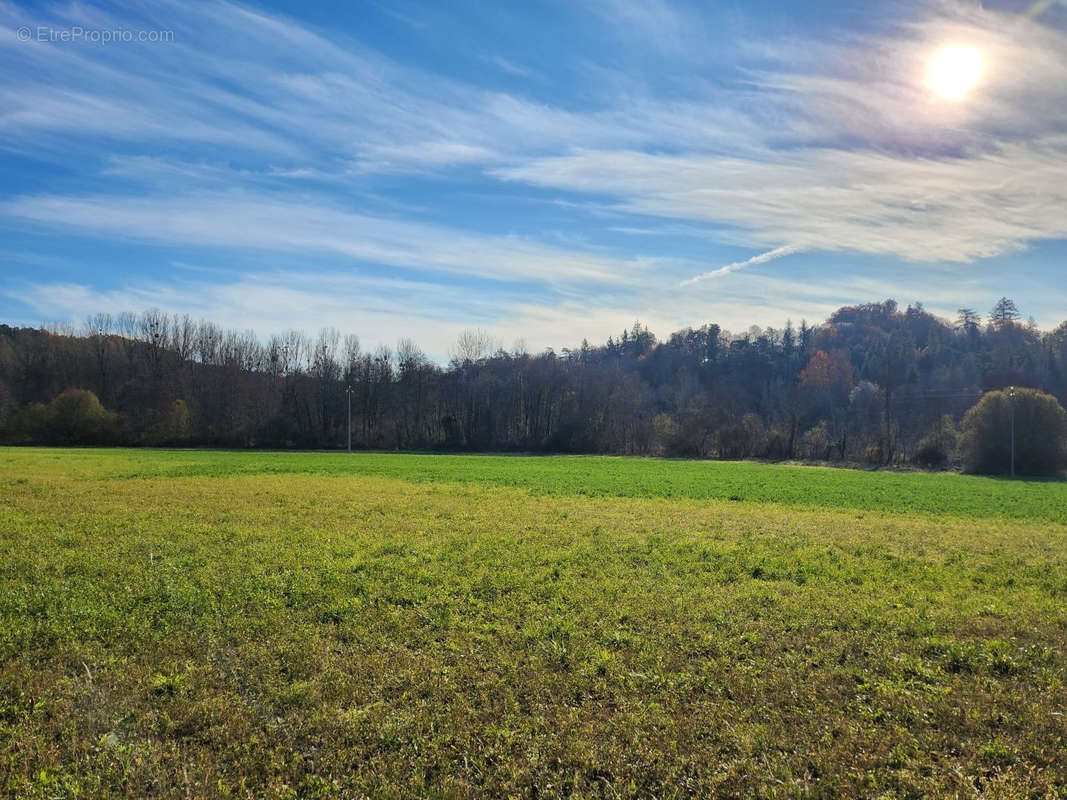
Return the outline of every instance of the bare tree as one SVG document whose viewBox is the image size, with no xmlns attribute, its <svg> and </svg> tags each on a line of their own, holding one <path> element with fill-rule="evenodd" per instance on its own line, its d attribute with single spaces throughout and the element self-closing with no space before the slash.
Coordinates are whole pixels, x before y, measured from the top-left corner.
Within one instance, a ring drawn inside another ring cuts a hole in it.
<svg viewBox="0 0 1067 800">
<path fill-rule="evenodd" d="M 104 313 L 97 313 L 87 317 L 84 326 L 85 335 L 90 344 L 96 364 L 97 380 L 97 389 L 99 397 L 106 402 L 108 398 L 109 361 L 108 356 L 109 340 L 114 328 L 114 320 L 110 314 Z"/>
<path fill-rule="evenodd" d="M 361 350 L 359 337 L 354 334 L 349 334 L 344 337 L 343 345 L 345 381 L 347 386 L 351 387 L 356 379 Z"/>
<path fill-rule="evenodd" d="M 455 344 L 449 353 L 452 360 L 460 364 L 478 362 L 499 348 L 498 343 L 490 334 L 480 329 L 465 329 L 459 335 Z"/>
<path fill-rule="evenodd" d="M 169 345 L 169 319 L 167 314 L 155 307 L 143 313 L 140 317 L 138 323 L 138 338 L 144 345 L 151 375 L 156 381 L 162 377 L 162 366 L 164 355 Z"/>
<path fill-rule="evenodd" d="M 194 351 L 199 362 L 206 365 L 218 365 L 222 364 L 221 349 L 224 335 L 221 328 L 212 322 L 208 321 L 202 321 L 197 325 Z"/>
<path fill-rule="evenodd" d="M 180 362 L 184 362 L 191 358 L 194 349 L 196 337 L 196 324 L 188 314 L 180 316 L 175 314 L 171 322 L 170 343 Z"/>
</svg>

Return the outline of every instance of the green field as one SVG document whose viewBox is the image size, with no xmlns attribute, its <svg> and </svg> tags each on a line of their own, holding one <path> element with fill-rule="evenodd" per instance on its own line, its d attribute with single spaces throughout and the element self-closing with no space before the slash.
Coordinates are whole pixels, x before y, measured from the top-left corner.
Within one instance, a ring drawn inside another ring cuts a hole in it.
<svg viewBox="0 0 1067 800">
<path fill-rule="evenodd" d="M 0 793 L 20 797 L 840 797 L 1067 797 L 1067 484 L 749 464 L 606 458 L 100 450 L 0 449 Z"/>
<path fill-rule="evenodd" d="M 372 453 L 315 453 L 187 450 L 110 450 L 105 458 L 93 450 L 53 449 L 39 451 L 35 461 L 71 477 L 102 478 L 224 477 L 281 474 L 388 477 L 417 482 L 453 482 L 521 488 L 536 494 L 746 501 L 816 508 L 861 510 L 1042 521 L 1067 524 L 1067 481 L 1009 480 L 946 473 L 914 474 L 802 466 L 769 466 L 754 463 L 583 456 L 432 455 Z M 0 447 L 0 465 L 15 476 L 25 469 L 26 459 L 22 450 Z"/>
</svg>

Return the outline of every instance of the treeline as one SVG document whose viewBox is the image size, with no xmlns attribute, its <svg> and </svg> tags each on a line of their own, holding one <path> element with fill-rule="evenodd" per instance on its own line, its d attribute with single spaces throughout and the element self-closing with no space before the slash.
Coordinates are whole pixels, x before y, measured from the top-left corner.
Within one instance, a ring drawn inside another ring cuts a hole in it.
<svg viewBox="0 0 1067 800">
<path fill-rule="evenodd" d="M 460 336 L 445 367 L 432 362 L 411 340 L 365 352 L 356 337 L 325 328 L 312 338 L 296 330 L 267 339 L 159 311 L 91 316 L 82 327 L 15 328 L 0 324 L 0 436 L 8 443 L 107 443 L 249 447 L 339 448 L 345 446 L 349 399 L 354 448 L 574 452 L 725 458 L 801 459 L 889 465 L 950 466 L 958 456 L 958 423 L 985 392 L 1009 386 L 1032 387 L 1067 400 L 1067 322 L 1049 333 L 1023 321 L 1013 302 L 1003 298 L 985 318 L 965 308 L 953 322 L 940 319 L 917 305 L 901 310 L 894 301 L 841 308 L 822 325 L 759 329 L 733 335 L 714 324 L 679 331 L 662 340 L 638 323 L 602 345 L 533 353 L 499 348 L 485 335 L 472 330 Z"/>
</svg>

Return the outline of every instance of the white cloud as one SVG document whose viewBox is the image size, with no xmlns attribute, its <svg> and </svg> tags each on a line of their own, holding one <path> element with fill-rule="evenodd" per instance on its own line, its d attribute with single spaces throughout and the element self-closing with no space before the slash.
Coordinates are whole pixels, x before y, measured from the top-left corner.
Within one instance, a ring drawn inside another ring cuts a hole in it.
<svg viewBox="0 0 1067 800">
<path fill-rule="evenodd" d="M 508 179 L 572 191 L 595 192 L 617 197 L 622 207 L 635 213 L 733 226 L 722 233 L 722 240 L 746 246 L 780 248 L 787 245 L 803 251 L 847 251 L 893 255 L 917 262 L 965 262 L 1018 249 L 1033 240 L 1067 237 L 1067 140 L 1067 136 L 1003 146 L 969 157 L 918 158 L 871 151 L 817 150 L 766 151 L 762 160 L 693 156 L 653 155 L 637 152 L 590 152 L 536 160 L 523 166 L 499 169 L 497 174 Z"/>
<path fill-rule="evenodd" d="M 523 65 L 498 55 L 482 56 L 484 62 L 494 65 L 503 72 L 516 77 L 527 78 L 533 78 L 537 77 L 537 73 L 531 69 Z"/>
<path fill-rule="evenodd" d="M 282 200 L 269 195 L 231 192 L 178 197 L 23 196 L 0 205 L 0 214 L 14 219 L 78 230 L 99 236 L 126 237 L 149 242 L 195 246 L 203 245 L 296 253 L 335 254 L 366 262 L 413 269 L 442 271 L 509 281 L 530 280 L 553 283 L 606 283 L 622 285 L 637 283 L 657 262 L 640 258 L 614 258 L 593 252 L 554 247 L 517 236 L 476 234 L 428 224 L 369 216 L 344 210 L 315 201 L 300 202 L 298 198 Z"/>
<path fill-rule="evenodd" d="M 651 48 L 670 58 L 706 53 L 708 38 L 703 18 L 694 13 L 689 13 L 677 4 L 661 0 L 594 0 L 587 5 L 592 12 L 602 18 L 629 47 L 644 50 Z"/>
</svg>

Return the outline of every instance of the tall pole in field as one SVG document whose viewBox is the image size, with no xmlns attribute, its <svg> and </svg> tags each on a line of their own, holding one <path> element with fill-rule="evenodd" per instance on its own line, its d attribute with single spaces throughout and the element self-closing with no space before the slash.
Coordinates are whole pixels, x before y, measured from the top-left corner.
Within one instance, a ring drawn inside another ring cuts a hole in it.
<svg viewBox="0 0 1067 800">
<path fill-rule="evenodd" d="M 347 450 L 350 454 L 352 451 L 351 415 L 352 386 L 348 386 L 346 389 L 347 401 Z"/>
<path fill-rule="evenodd" d="M 1011 430 L 1010 459 L 1011 457 L 1010 473 L 1011 477 L 1015 477 L 1015 386 L 1009 387 L 1010 409 L 1010 426 Z"/>
</svg>

